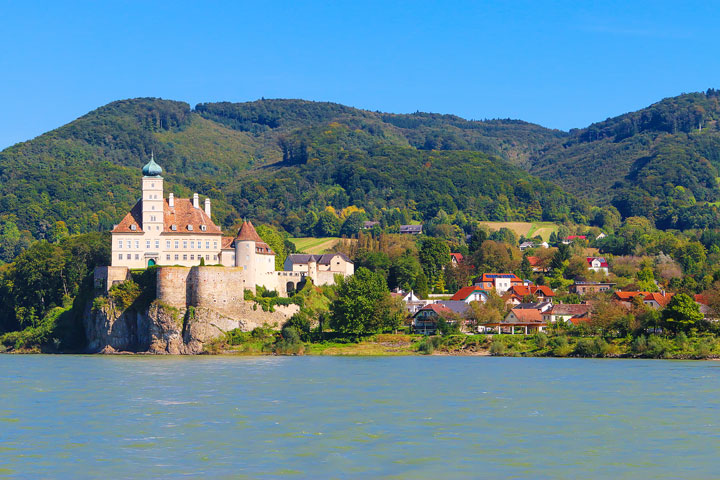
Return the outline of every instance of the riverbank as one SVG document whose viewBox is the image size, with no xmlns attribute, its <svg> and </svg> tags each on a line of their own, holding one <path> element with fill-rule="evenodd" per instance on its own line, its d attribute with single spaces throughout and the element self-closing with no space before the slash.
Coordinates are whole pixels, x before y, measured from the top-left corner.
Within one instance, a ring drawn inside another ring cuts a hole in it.
<svg viewBox="0 0 720 480">
<path fill-rule="evenodd" d="M 206 353 L 213 354 L 264 355 L 388 356 L 411 355 L 503 356 L 508 357 L 554 357 L 611 358 L 708 359 L 720 359 L 720 339 L 711 334 L 688 336 L 683 333 L 673 336 L 645 335 L 610 338 L 599 336 L 572 336 L 564 333 L 525 335 L 472 335 L 460 334 L 441 336 L 429 336 L 405 334 L 380 334 L 357 339 L 339 339 L 289 343 L 273 337 L 260 335 L 247 333 L 240 338 L 222 340 L 209 346 Z"/>
</svg>

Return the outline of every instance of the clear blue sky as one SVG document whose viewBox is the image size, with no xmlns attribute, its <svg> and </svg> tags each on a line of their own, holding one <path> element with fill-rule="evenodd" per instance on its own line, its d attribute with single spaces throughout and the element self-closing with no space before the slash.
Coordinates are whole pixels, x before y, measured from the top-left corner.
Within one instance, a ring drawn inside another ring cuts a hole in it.
<svg viewBox="0 0 720 480">
<path fill-rule="evenodd" d="M 41 2 L 0 0 L 0 149 L 51 130 L 113 100 L 147 95 L 189 102 L 248 101 L 260 98 L 296 98 L 331 101 L 367 109 L 394 112 L 427 111 L 456 114 L 468 118 L 517 118 L 560 129 L 578 127 L 645 106 L 667 96 L 720 86 L 720 11 L 713 2 L 677 1 L 630 2 L 620 1 L 439 1 L 375 2 L 367 1 L 285 2 L 255 1 L 89 2 Z"/>
</svg>

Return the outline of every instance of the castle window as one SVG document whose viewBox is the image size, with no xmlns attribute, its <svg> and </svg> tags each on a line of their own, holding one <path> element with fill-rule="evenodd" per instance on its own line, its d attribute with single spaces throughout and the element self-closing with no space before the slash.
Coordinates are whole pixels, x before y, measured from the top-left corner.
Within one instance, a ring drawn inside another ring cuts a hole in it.
<svg viewBox="0 0 720 480">
<path fill-rule="evenodd" d="M 155 204 L 154 206 L 153 204 L 151 209 L 154 210 L 155 210 Z"/>
<path fill-rule="evenodd" d="M 119 254 L 119 259 L 122 260 L 123 258 L 123 254 Z"/>
<path fill-rule="evenodd" d="M 151 241 L 150 240 L 146 240 L 146 249 L 149 249 L 151 245 Z"/>
<path fill-rule="evenodd" d="M 206 231 L 207 228 L 206 225 L 201 225 L 201 231 Z"/>
<path fill-rule="evenodd" d="M 174 244 L 174 248 L 177 249 L 179 248 L 179 241 L 177 240 L 175 240 Z"/>
<path fill-rule="evenodd" d="M 190 248 L 193 249 L 195 248 L 195 243 L 196 242 L 192 241 L 190 243 Z"/>
<path fill-rule="evenodd" d="M 175 260 L 179 260 L 179 255 L 177 254 L 175 254 L 174 257 Z"/>
<path fill-rule="evenodd" d="M 210 242 L 208 241 L 206 241 L 206 245 L 205 247 L 206 249 L 210 249 Z"/>
<path fill-rule="evenodd" d="M 218 260 L 218 256 L 216 255 L 214 255 L 214 260 Z"/>
<path fill-rule="evenodd" d="M 136 231 L 137 230 L 137 226 L 135 224 L 131 224 L 133 225 L 130 225 L 130 229 L 133 231 Z"/>
<path fill-rule="evenodd" d="M 183 241 L 183 249 L 187 249 L 188 243 L 187 241 Z"/>
<path fill-rule="evenodd" d="M 194 260 L 195 258 L 194 254 L 191 254 L 190 256 L 190 260 Z"/>
<path fill-rule="evenodd" d="M 171 248 L 171 242 L 172 241 L 168 240 L 166 242 L 166 248 L 169 249 Z"/>
<path fill-rule="evenodd" d="M 140 248 L 139 245 L 139 240 L 135 240 L 135 249 L 139 249 Z"/>
<path fill-rule="evenodd" d="M 171 225 L 171 230 L 173 231 L 177 231 L 177 226 L 175 225 Z"/>
<path fill-rule="evenodd" d="M 217 249 L 218 247 L 218 242 L 216 242 L 218 241 L 214 242 L 214 247 L 212 248 Z"/>
<path fill-rule="evenodd" d="M 210 260 L 210 255 L 205 255 L 205 259 L 208 260 Z"/>
<path fill-rule="evenodd" d="M 123 248 L 123 240 L 119 240 L 118 244 L 118 248 L 121 249 Z"/>
<path fill-rule="evenodd" d="M 155 248 L 158 249 L 160 248 L 160 242 L 159 240 L 155 240 Z"/>
<path fill-rule="evenodd" d="M 139 254 L 135 254 L 135 260 L 139 260 Z"/>
<path fill-rule="evenodd" d="M 151 188 L 154 188 L 155 186 L 155 184 L 153 183 L 151 183 Z"/>
<path fill-rule="evenodd" d="M 188 225 L 187 227 L 188 231 L 193 231 L 193 225 Z"/>
<path fill-rule="evenodd" d="M 170 261 L 169 260 L 171 259 L 171 257 L 168 253 L 166 256 L 166 260 Z"/>
<path fill-rule="evenodd" d="M 185 253 L 183 256 L 183 260 L 187 260 L 187 256 Z"/>
</svg>

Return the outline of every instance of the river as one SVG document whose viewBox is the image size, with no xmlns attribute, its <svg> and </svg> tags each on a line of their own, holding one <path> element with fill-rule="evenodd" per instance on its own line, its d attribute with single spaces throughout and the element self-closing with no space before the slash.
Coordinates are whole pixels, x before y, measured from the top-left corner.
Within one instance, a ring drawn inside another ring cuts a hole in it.
<svg viewBox="0 0 720 480">
<path fill-rule="evenodd" d="M 463 357 L 202 357 L 0 355 L 0 476 L 27 478 L 348 478 L 548 478 L 717 478 L 720 462 L 720 362 Z"/>
</svg>

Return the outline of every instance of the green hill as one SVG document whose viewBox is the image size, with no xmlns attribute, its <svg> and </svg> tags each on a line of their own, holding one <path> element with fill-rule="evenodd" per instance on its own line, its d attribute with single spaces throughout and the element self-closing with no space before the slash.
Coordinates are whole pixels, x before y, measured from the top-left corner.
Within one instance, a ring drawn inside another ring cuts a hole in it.
<svg viewBox="0 0 720 480">
<path fill-rule="evenodd" d="M 153 150 L 163 168 L 169 191 L 184 197 L 195 191 L 212 198 L 215 221 L 228 228 L 241 216 L 280 225 L 293 234 L 332 236 L 337 234 L 335 220 L 322 219 L 326 206 L 338 211 L 352 205 L 367 210 L 366 217 L 383 220 L 387 224 L 433 219 L 446 214 L 460 226 L 471 220 L 560 220 L 585 218 L 587 208 L 558 188 L 531 176 L 516 166 L 567 134 L 519 121 L 501 120 L 475 122 L 448 115 L 423 114 L 399 115 L 365 111 L 336 104 L 295 100 L 264 100 L 239 104 L 223 103 L 199 104 L 193 111 L 187 103 L 151 98 L 117 101 L 93 111 L 64 126 L 0 152 L 0 260 L 9 260 L 32 238 L 51 238 L 64 230 L 57 222 L 65 222 L 71 233 L 109 230 L 135 202 L 139 194 L 139 171 Z"/>
<path fill-rule="evenodd" d="M 720 165 L 720 91 L 711 89 L 704 93 L 693 93 L 665 99 L 644 109 L 596 123 L 584 129 L 571 131 L 569 137 L 549 147 L 531 159 L 531 172 L 554 182 L 567 191 L 597 204 L 613 203 L 623 216 L 645 216 L 654 220 L 660 228 L 694 228 L 720 225 L 720 218 L 716 206 L 706 204 L 720 200 L 717 177 Z"/>
</svg>

